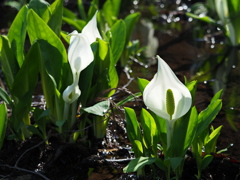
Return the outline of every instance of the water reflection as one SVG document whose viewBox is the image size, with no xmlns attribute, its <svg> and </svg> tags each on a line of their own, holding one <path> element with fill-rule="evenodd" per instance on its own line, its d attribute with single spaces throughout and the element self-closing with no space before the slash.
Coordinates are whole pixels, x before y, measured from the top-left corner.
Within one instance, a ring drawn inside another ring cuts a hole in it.
<svg viewBox="0 0 240 180">
<path fill-rule="evenodd" d="M 239 92 L 240 86 L 240 47 L 233 47 L 225 46 L 227 47 L 221 46 L 223 47 L 216 49 L 216 54 L 212 54 L 207 58 L 203 61 L 199 63 L 196 67 L 198 67 L 195 73 L 196 75 L 192 79 L 197 79 L 201 82 L 210 84 L 213 89 L 214 93 L 218 92 L 221 89 L 223 89 L 223 108 L 226 114 L 226 118 L 233 129 L 237 132 L 238 128 L 234 122 L 240 122 L 240 90 Z"/>
</svg>

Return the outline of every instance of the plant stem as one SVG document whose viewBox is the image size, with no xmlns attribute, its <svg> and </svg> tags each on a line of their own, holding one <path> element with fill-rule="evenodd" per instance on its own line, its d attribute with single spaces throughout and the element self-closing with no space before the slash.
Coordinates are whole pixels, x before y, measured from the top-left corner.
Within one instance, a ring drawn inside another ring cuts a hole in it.
<svg viewBox="0 0 240 180">
<path fill-rule="evenodd" d="M 67 121 L 69 113 L 69 110 L 70 104 L 65 102 L 64 107 L 63 120 L 66 121 Z M 62 127 L 59 127 L 59 133 L 62 133 Z"/>
<path fill-rule="evenodd" d="M 73 127 L 73 126 L 76 120 L 77 106 L 77 100 L 73 102 L 72 105 L 72 109 L 70 110 L 72 110 L 70 123 L 69 124 L 69 128 L 68 126 L 69 130 Z"/>
<path fill-rule="evenodd" d="M 172 133 L 173 129 L 173 126 L 175 121 L 174 121 L 170 119 L 168 122 L 168 119 L 166 125 L 167 123 L 167 149 L 170 147 L 172 135 L 173 131 Z"/>
</svg>

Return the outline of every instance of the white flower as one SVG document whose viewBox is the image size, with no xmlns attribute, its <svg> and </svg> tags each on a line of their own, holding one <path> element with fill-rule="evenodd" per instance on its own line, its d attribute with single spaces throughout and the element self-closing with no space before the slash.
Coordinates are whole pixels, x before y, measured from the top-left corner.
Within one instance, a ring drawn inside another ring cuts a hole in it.
<svg viewBox="0 0 240 180">
<path fill-rule="evenodd" d="M 146 87 L 143 93 L 143 100 L 146 106 L 152 111 L 160 117 L 164 118 L 164 119 L 169 121 L 171 120 L 175 120 L 181 117 L 186 114 L 189 110 L 191 106 L 192 102 L 192 98 L 190 93 L 186 86 L 178 79 L 171 69 L 164 60 L 157 56 L 158 60 L 158 70 L 154 77 Z"/>
<path fill-rule="evenodd" d="M 78 84 L 80 73 L 83 70 L 93 61 L 94 57 L 91 47 L 91 44 L 96 41 L 96 38 L 101 38 L 100 34 L 97 28 L 97 22 L 96 18 L 97 12 L 96 12 L 92 19 L 89 21 L 87 25 L 83 28 L 82 33 L 78 33 L 75 29 L 70 35 L 71 36 L 70 40 L 70 44 L 68 50 L 68 58 L 70 66 L 72 71 L 73 77 L 73 84 L 69 86 L 64 90 L 63 94 L 63 98 L 65 102 L 70 104 L 74 102 L 81 94 Z"/>
</svg>

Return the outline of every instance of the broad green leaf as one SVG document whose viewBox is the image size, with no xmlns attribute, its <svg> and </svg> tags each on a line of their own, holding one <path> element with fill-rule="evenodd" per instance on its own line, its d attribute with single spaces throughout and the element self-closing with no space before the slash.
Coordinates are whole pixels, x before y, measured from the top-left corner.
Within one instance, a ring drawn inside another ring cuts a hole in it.
<svg viewBox="0 0 240 180">
<path fill-rule="evenodd" d="M 20 10 L 22 6 L 23 5 L 19 2 L 15 1 L 5 1 L 4 5 L 9 6 L 18 10 L 19 12 Z"/>
<path fill-rule="evenodd" d="M 220 126 L 212 132 L 209 136 L 209 140 L 208 138 L 207 142 L 205 142 L 205 150 L 206 154 L 215 153 L 216 151 L 216 146 L 218 137 L 219 137 L 222 126 Z"/>
<path fill-rule="evenodd" d="M 180 157 L 184 156 L 187 150 L 190 146 L 191 145 L 196 133 L 198 119 L 198 115 L 197 111 L 195 107 L 192 107 L 190 111 L 180 119 L 176 120 L 175 125 L 174 123 L 173 134 L 171 144 L 169 149 L 170 155 L 167 156 L 170 156 L 172 155 Z"/>
<path fill-rule="evenodd" d="M 198 122 L 196 136 L 197 136 L 204 130 L 205 130 L 214 119 L 221 109 L 222 107 L 222 101 L 218 99 L 218 100 L 215 101 L 211 103 L 210 104 L 206 109 L 201 112 L 200 113 L 198 116 Z"/>
<path fill-rule="evenodd" d="M 109 25 L 109 27 L 113 27 L 112 26 L 115 22 L 117 19 L 119 13 L 121 2 L 121 0 L 107 0 L 104 4 L 102 10 L 104 16 Z"/>
<path fill-rule="evenodd" d="M 116 69 L 116 65 L 113 59 L 112 52 L 108 43 L 102 40 L 98 39 L 99 45 L 98 54 L 97 58 L 95 55 L 95 68 L 94 76 L 96 77 L 97 81 L 97 91 L 100 92 L 98 91 L 102 92 L 108 89 L 113 89 L 109 92 L 104 96 L 109 97 L 115 92 L 114 88 L 116 88 L 118 84 L 118 75 Z"/>
<path fill-rule="evenodd" d="M 27 16 L 28 8 L 25 6 L 23 6 L 15 18 L 9 30 L 8 34 L 8 38 L 11 45 L 11 48 L 15 56 L 20 67 L 22 66 L 24 59 L 24 47 L 26 35 L 26 28 L 27 24 L 26 17 Z"/>
<path fill-rule="evenodd" d="M 75 13 L 65 7 L 63 7 L 63 16 L 69 18 L 69 19 L 73 19 L 73 20 L 77 19 L 77 17 Z"/>
<path fill-rule="evenodd" d="M 149 165 L 154 163 L 157 159 L 158 158 L 144 157 L 141 157 L 134 159 L 129 162 L 129 163 L 123 170 L 124 173 L 131 172 L 135 172 L 140 169 L 144 167 L 145 165 Z"/>
<path fill-rule="evenodd" d="M 110 60 L 110 65 L 108 73 L 108 77 L 109 79 L 108 84 L 108 88 L 111 89 L 117 88 L 118 83 L 119 81 L 118 74 L 116 70 L 116 64 L 115 64 L 112 56 L 112 52 L 110 50 L 110 56 L 109 54 L 110 58 L 109 56 Z M 114 94 L 115 90 L 113 90 L 108 93 L 108 97 L 109 97 Z"/>
<path fill-rule="evenodd" d="M 126 29 L 125 22 L 122 20 L 118 20 L 112 27 L 110 31 L 111 31 L 112 35 L 112 40 L 111 38 L 110 44 L 113 56 L 114 63 L 116 64 L 120 57 L 125 46 L 126 34 Z"/>
<path fill-rule="evenodd" d="M 49 27 L 34 11 L 30 10 L 29 9 L 28 18 L 27 16 L 28 24 L 28 32 L 30 39 L 31 43 L 38 39 L 44 40 L 46 41 L 41 41 L 40 46 L 41 52 L 43 57 L 44 67 L 49 75 L 50 75 L 55 84 L 57 89 L 61 92 L 70 84 L 69 79 L 71 76 L 70 69 L 69 65 L 67 61 L 67 57 L 66 50 L 63 44 L 59 38 Z"/>
<path fill-rule="evenodd" d="M 15 115 L 13 120 L 11 118 L 13 126 L 16 129 L 23 121 L 25 125 L 30 125 L 30 118 L 29 113 L 31 109 L 32 96 L 35 88 L 38 81 L 39 66 L 38 59 L 39 58 L 38 47 L 34 44 L 29 51 L 23 64 L 21 68 L 17 74 L 14 80 L 11 93 L 14 99 L 15 106 L 13 114 Z M 24 134 L 27 135 L 27 132 Z"/>
<path fill-rule="evenodd" d="M 102 58 L 100 59 L 104 61 L 106 58 L 107 54 L 108 56 L 109 48 L 109 43 L 100 39 L 98 39 L 99 45 L 99 57 Z M 106 62 L 105 64 L 105 68 L 108 68 L 108 66 L 110 63 L 106 61 L 104 62 Z"/>
<path fill-rule="evenodd" d="M 51 13 L 49 9 L 48 8 L 50 5 L 47 1 L 43 0 L 31 0 L 29 3 L 28 8 L 34 10 L 35 12 L 36 13 L 42 18 L 44 14 L 45 13 L 47 12 L 45 12 L 46 10 L 49 15 Z M 46 15 L 45 16 L 46 18 Z"/>
<path fill-rule="evenodd" d="M 58 50 L 53 46 L 47 42 L 43 40 L 38 40 L 37 43 L 39 48 L 40 54 L 39 56 L 40 60 L 39 65 L 39 69 L 41 77 L 42 86 L 45 98 L 47 103 L 47 107 L 50 108 L 50 113 L 54 120 L 62 120 L 63 110 L 62 111 L 63 105 L 63 100 L 59 91 L 62 90 L 57 86 L 56 79 L 58 79 L 52 76 L 55 74 L 61 76 L 65 67 L 61 63 L 62 56 Z M 65 83 L 71 83 L 71 80 L 66 81 Z M 55 63 L 57 65 L 54 67 Z M 55 71 L 60 71 L 60 74 L 59 72 Z M 58 84 L 61 85 L 61 83 Z"/>
<path fill-rule="evenodd" d="M 134 148 L 134 154 L 136 158 L 144 155 L 144 153 L 143 144 L 138 140 L 134 140 L 132 143 L 132 144 Z"/>
<path fill-rule="evenodd" d="M 39 67 L 39 63 L 36 56 L 39 55 L 37 46 L 35 45 L 33 45 L 29 51 L 24 62 L 21 68 L 15 77 L 14 82 L 12 88 L 12 95 L 20 99 L 24 97 L 26 98 L 25 95 L 30 92 L 30 97 L 26 99 L 30 99 L 32 98 L 32 94 L 34 90 L 38 80 Z"/>
<path fill-rule="evenodd" d="M 39 111 L 40 112 L 38 116 L 34 118 L 36 121 L 40 120 L 40 119 L 45 117 L 50 116 L 50 109 L 43 110 L 41 109 L 37 109 L 33 112 L 35 113 L 35 111 Z"/>
<path fill-rule="evenodd" d="M 158 140 L 158 130 L 155 122 L 153 118 L 149 112 L 143 108 L 142 109 L 140 116 L 141 123 L 143 132 L 143 136 L 146 142 L 147 147 L 145 148 L 149 149 L 153 148 L 151 149 L 155 152 L 153 152 L 153 155 L 156 155 L 157 153 L 157 144 L 159 143 Z"/>
<path fill-rule="evenodd" d="M 38 129 L 38 128 L 32 125 L 28 125 L 30 126 L 27 126 L 27 129 L 32 132 L 32 133 L 37 135 L 43 139 L 44 139 L 43 135 L 41 133 Z"/>
<path fill-rule="evenodd" d="M 163 147 L 163 149 L 166 149 L 167 147 L 167 139 L 166 132 L 167 134 L 166 129 L 166 120 L 158 116 L 154 113 L 152 112 L 151 114 L 154 119 L 158 130 L 158 134 L 159 138 L 158 142 L 162 142 L 161 143 Z"/>
<path fill-rule="evenodd" d="M 81 32 L 83 28 L 86 24 L 86 21 L 82 20 L 77 18 L 76 14 L 70 10 L 66 8 L 63 8 L 63 15 L 62 20 L 70 25 L 74 26 L 78 32 Z"/>
<path fill-rule="evenodd" d="M 201 170 L 204 170 L 211 162 L 213 158 L 213 156 L 211 155 L 205 155 L 202 161 L 201 166 Z"/>
<path fill-rule="evenodd" d="M 14 79 L 16 75 L 19 70 L 19 66 L 18 63 L 13 54 L 13 52 L 10 46 L 9 42 L 7 38 L 3 36 L 0 36 L 1 46 L 2 44 L 0 51 L 0 61 L 2 66 L 2 70 L 9 89 L 11 91 L 14 80 Z"/>
<path fill-rule="evenodd" d="M 139 90 L 140 88 L 140 91 L 142 94 L 145 88 L 149 82 L 148 80 L 140 78 L 137 79 Z"/>
<path fill-rule="evenodd" d="M 171 158 L 164 160 L 167 161 L 165 160 L 170 161 L 171 166 L 173 170 L 176 170 L 180 165 L 184 159 L 183 157 L 169 157 Z"/>
<path fill-rule="evenodd" d="M 194 103 L 195 97 L 197 86 L 197 81 L 193 81 L 189 82 L 186 82 L 185 84 L 186 86 L 189 90 L 191 94 L 192 98 L 192 105 Z"/>
<path fill-rule="evenodd" d="M 5 103 L 1 103 L 3 104 L 0 104 L 0 115 L 1 113 L 0 118 L 0 149 L 2 148 L 5 137 L 5 134 L 7 126 L 8 121 L 7 112 L 7 108 Z"/>
<path fill-rule="evenodd" d="M 82 108 L 83 111 L 93 114 L 100 116 L 104 116 L 109 109 L 110 107 L 110 100 L 105 100 L 107 101 L 103 101 L 96 104 L 90 107 L 84 108 Z"/>
<path fill-rule="evenodd" d="M 58 37 L 60 36 L 60 34 L 62 26 L 63 7 L 63 0 L 57 0 L 52 4 L 51 4 L 49 8 L 51 12 L 50 18 L 47 22 L 49 23 L 47 23 L 51 29 L 55 32 Z"/>
<path fill-rule="evenodd" d="M 140 140 L 138 141 L 142 142 L 142 137 L 140 127 L 138 122 L 137 119 L 136 115 L 133 109 L 125 107 L 124 109 L 125 109 L 126 125 L 127 130 L 129 139 L 132 143 L 135 140 Z"/>
<path fill-rule="evenodd" d="M 211 100 L 211 103 L 221 98 L 222 92 L 222 90 L 221 90 L 217 92 Z"/>
<path fill-rule="evenodd" d="M 79 83 L 79 87 L 81 91 L 81 95 L 78 100 L 83 105 L 81 106 L 86 107 L 88 102 L 91 102 L 93 97 L 97 94 L 89 94 L 91 93 L 90 91 L 92 83 L 92 81 L 94 70 L 95 61 L 94 61 L 84 69 L 81 73 Z"/>
<path fill-rule="evenodd" d="M 155 162 L 155 163 L 158 167 L 164 171 L 167 171 L 167 168 L 162 159 L 158 158 L 157 158 Z"/>
<path fill-rule="evenodd" d="M 137 23 L 138 20 L 140 16 L 140 13 L 131 13 L 133 14 L 129 14 L 124 20 L 126 25 L 126 46 L 129 41 L 134 28 L 136 23 Z"/>
</svg>

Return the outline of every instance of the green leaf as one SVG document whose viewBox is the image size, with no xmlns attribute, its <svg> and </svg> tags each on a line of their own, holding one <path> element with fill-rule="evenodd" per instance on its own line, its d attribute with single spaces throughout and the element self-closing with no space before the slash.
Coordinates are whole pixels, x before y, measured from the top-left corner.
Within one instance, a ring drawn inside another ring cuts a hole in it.
<svg viewBox="0 0 240 180">
<path fill-rule="evenodd" d="M 112 39 L 111 40 L 110 45 L 112 52 L 114 63 L 116 64 L 120 57 L 122 53 L 125 46 L 126 34 L 126 29 L 125 22 L 122 20 L 118 20 L 112 27 L 110 31 L 111 31 L 112 35 Z"/>
<path fill-rule="evenodd" d="M 112 26 L 115 22 L 117 19 L 119 13 L 121 2 L 121 0 L 107 0 L 104 4 L 102 10 L 105 18 L 109 25 L 109 27 L 113 27 Z"/>
<path fill-rule="evenodd" d="M 20 67 L 22 66 L 24 59 L 24 47 L 26 35 L 26 28 L 27 24 L 26 17 L 27 16 L 28 8 L 25 6 L 23 6 L 15 18 L 9 30 L 8 34 L 8 38 L 11 45 L 11 48 L 15 56 Z"/>
<path fill-rule="evenodd" d="M 69 18 L 69 19 L 73 19 L 73 20 L 77 19 L 77 17 L 75 13 L 65 7 L 63 7 L 63 16 Z"/>
<path fill-rule="evenodd" d="M 4 5 L 7 6 L 9 6 L 18 10 L 19 11 L 21 9 L 22 5 L 20 2 L 14 1 L 5 1 Z"/>
<path fill-rule="evenodd" d="M 32 132 L 32 133 L 37 135 L 43 139 L 44 139 L 43 135 L 41 133 L 38 129 L 38 128 L 32 125 L 28 125 L 30 126 L 27 126 L 27 129 Z"/>
<path fill-rule="evenodd" d="M 143 136 L 146 142 L 147 147 L 145 148 L 150 149 L 152 148 L 153 152 L 152 155 L 157 155 L 157 144 L 159 143 L 158 140 L 158 130 L 155 122 L 153 118 L 149 112 L 143 108 L 142 109 L 140 116 L 141 123 L 143 131 Z"/>
<path fill-rule="evenodd" d="M 198 122 L 196 136 L 197 136 L 204 130 L 205 130 L 214 119 L 221 109 L 222 107 L 222 101 L 219 99 L 211 103 L 210 104 L 206 109 L 201 112 L 200 113 L 198 116 Z"/>
<path fill-rule="evenodd" d="M 216 146 L 218 137 L 219 137 L 222 126 L 219 126 L 217 129 L 213 130 L 213 132 L 209 135 L 209 139 L 208 139 L 206 143 L 205 141 L 205 150 L 206 154 L 215 153 L 216 151 Z"/>
<path fill-rule="evenodd" d="M 211 103 L 221 98 L 221 97 L 223 90 L 221 90 L 217 92 L 211 100 Z"/>
<path fill-rule="evenodd" d="M 38 53 L 38 47 L 35 46 L 37 45 L 33 45 L 29 51 L 23 64 L 21 68 L 17 74 L 14 80 L 14 82 L 12 88 L 12 95 L 20 99 L 24 97 L 26 98 L 26 94 L 30 93 L 29 95 L 30 97 L 26 99 L 29 99 L 31 102 L 33 92 L 38 81 L 39 65 L 38 61 L 36 60 Z"/>
<path fill-rule="evenodd" d="M 35 118 L 36 120 L 37 121 L 44 117 L 50 116 L 50 109 L 47 109 L 43 111 L 39 110 L 41 113 L 40 115 Z M 34 113 L 36 111 L 35 109 Z"/>
<path fill-rule="evenodd" d="M 194 139 L 197 127 L 198 118 L 198 114 L 196 108 L 197 107 L 192 107 L 190 111 L 185 115 L 181 118 L 177 120 L 176 121 L 174 125 L 173 131 L 173 135 L 170 147 L 168 151 L 171 153 L 170 156 L 172 155 L 180 157 L 184 156 L 187 150 L 190 146 L 192 143 L 192 142 Z"/>
<path fill-rule="evenodd" d="M 28 24 L 28 32 L 30 39 L 31 43 L 38 39 L 44 40 L 46 41 L 41 41 L 40 46 L 41 51 L 43 58 L 42 58 L 44 65 L 43 63 L 43 68 L 45 68 L 47 72 L 51 77 L 55 84 L 57 89 L 61 92 L 70 84 L 71 77 L 71 73 L 67 58 L 66 50 L 63 44 L 59 38 L 48 26 L 34 11 L 30 10 L 29 9 L 28 18 L 27 16 Z"/>
<path fill-rule="evenodd" d="M 192 98 L 192 105 L 194 103 L 195 97 L 197 86 L 197 81 L 192 81 L 190 82 L 186 82 L 185 84 L 189 91 L 190 91 Z"/>
<path fill-rule="evenodd" d="M 125 107 L 124 109 L 125 109 L 126 125 L 127 130 L 128 134 L 127 132 L 130 141 L 133 142 L 135 140 L 140 140 L 138 141 L 142 142 L 142 136 L 139 124 L 137 120 L 136 114 L 135 113 L 133 109 Z"/>
<path fill-rule="evenodd" d="M 86 22 L 81 20 L 75 20 L 70 18 L 64 17 L 61 19 L 68 24 L 72 26 L 74 26 L 75 29 L 79 32 L 81 32 L 83 28 L 86 24 Z"/>
<path fill-rule="evenodd" d="M 5 90 L 0 87 L 0 99 L 2 100 L 13 108 L 13 106 L 14 106 L 10 97 L 6 92 Z"/>
<path fill-rule="evenodd" d="M 133 13 L 128 15 L 124 20 L 126 25 L 126 46 L 129 41 L 134 28 L 136 23 L 138 20 L 140 16 L 140 13 L 136 12 L 138 13 Z"/>
<path fill-rule="evenodd" d="M 7 38 L 3 36 L 0 36 L 1 46 L 0 53 L 1 51 L 0 57 L 0 61 L 2 66 L 2 70 L 9 89 L 11 91 L 14 80 L 14 79 L 16 75 L 19 70 L 19 66 L 18 63 L 13 54 L 13 51 L 12 51 Z"/>
<path fill-rule="evenodd" d="M 95 61 L 94 61 L 84 69 L 81 73 L 79 83 L 79 87 L 81 91 L 81 96 L 80 96 L 78 101 L 81 102 L 82 106 L 85 107 L 87 106 L 87 102 L 91 102 L 94 97 L 92 97 L 96 95 L 95 93 L 93 94 L 89 94 L 91 93 L 90 91 L 92 83 L 92 81 L 94 70 Z"/>
<path fill-rule="evenodd" d="M 144 167 L 145 165 L 149 165 L 154 163 L 157 159 L 158 158 L 146 157 L 140 157 L 138 158 L 137 158 L 133 160 L 132 159 L 129 163 L 123 170 L 124 173 L 131 172 L 135 172 L 140 169 Z"/>
<path fill-rule="evenodd" d="M 217 22 L 215 20 L 208 16 L 202 16 L 204 17 L 200 16 L 187 12 L 186 15 L 195 19 L 201 20 L 208 23 L 217 24 Z"/>
<path fill-rule="evenodd" d="M 31 0 L 29 3 L 28 8 L 34 10 L 36 14 L 37 12 L 38 16 L 42 18 L 45 12 L 46 13 L 45 11 L 47 11 L 48 14 L 50 14 L 50 10 L 48 8 L 50 5 L 47 1 L 43 0 Z M 46 18 L 46 15 L 45 16 Z"/>
<path fill-rule="evenodd" d="M 78 0 L 77 2 L 78 8 L 78 10 L 82 19 L 86 21 L 87 21 L 87 17 L 84 6 L 82 0 Z"/>
<path fill-rule="evenodd" d="M 29 51 L 23 64 L 21 68 L 17 74 L 14 80 L 11 93 L 13 98 L 14 98 L 15 108 L 13 112 L 14 117 L 13 122 L 12 121 L 14 127 L 17 128 L 23 121 L 25 125 L 30 125 L 30 120 L 29 113 L 31 109 L 32 96 L 35 88 L 38 81 L 39 65 L 38 57 L 39 59 L 38 47 L 34 44 Z"/>
<path fill-rule="evenodd" d="M 158 167 L 164 171 L 167 171 L 167 168 L 162 159 L 158 158 L 157 158 L 155 162 L 155 163 Z"/>
<path fill-rule="evenodd" d="M 143 95 L 141 94 L 143 93 L 138 92 L 140 93 L 136 93 L 132 95 L 131 95 L 117 103 L 117 106 L 121 106 L 128 102 L 130 102 L 134 100 L 137 100 L 135 99 Z"/>
<path fill-rule="evenodd" d="M 63 7 L 63 0 L 57 0 L 52 4 L 51 4 L 49 8 L 51 12 L 51 14 L 50 19 L 49 19 L 47 24 L 48 24 L 51 29 L 55 32 L 57 36 L 60 36 L 60 34 L 62 26 Z"/>
<path fill-rule="evenodd" d="M 172 157 L 163 161 L 170 161 L 170 164 L 173 170 L 176 170 L 180 165 L 184 159 L 183 157 Z"/>
<path fill-rule="evenodd" d="M 67 32 L 61 31 L 61 33 L 60 33 L 62 38 L 68 43 L 66 44 L 70 44 L 70 37 L 69 37 Z"/>
<path fill-rule="evenodd" d="M 90 107 L 84 108 L 82 108 L 83 111 L 93 114 L 100 116 L 104 116 L 109 109 L 110 107 L 110 101 L 108 98 L 108 100 L 100 102 Z"/>
<path fill-rule="evenodd" d="M 3 104 L 0 104 L 0 115 L 1 113 L 0 118 L 0 149 L 2 148 L 5 137 L 6 129 L 8 120 L 7 113 L 7 108 L 5 103 L 1 103 Z"/>
<path fill-rule="evenodd" d="M 64 91 L 62 90 L 68 86 L 66 85 L 62 85 L 62 83 L 59 79 L 59 81 L 57 84 L 56 80 L 65 74 L 63 69 L 67 71 L 67 67 L 66 70 L 64 64 L 62 64 L 62 56 L 58 50 L 47 42 L 43 40 L 38 40 L 37 42 L 39 49 L 40 54 L 39 57 L 39 69 L 41 77 L 42 86 L 45 98 L 47 103 L 47 107 L 50 108 L 50 113 L 54 120 L 60 120 L 62 119 L 63 111 L 63 105 L 64 103 L 60 93 L 60 92 Z M 68 83 L 72 82 L 66 79 L 63 83 Z M 65 78 L 69 77 L 67 74 Z M 68 72 L 70 73 L 70 69 Z M 59 88 L 61 87 L 62 89 Z"/>
<path fill-rule="evenodd" d="M 139 90 L 140 88 L 140 92 L 143 93 L 144 90 L 147 85 L 148 85 L 149 81 L 145 79 L 139 78 L 137 79 Z"/>
<path fill-rule="evenodd" d="M 201 170 L 204 170 L 211 162 L 213 158 L 213 156 L 211 155 L 205 155 L 202 161 L 201 166 Z"/>
<path fill-rule="evenodd" d="M 142 143 L 138 140 L 134 140 L 132 143 L 132 144 L 134 148 L 134 153 L 135 157 L 139 157 L 144 155 L 144 151 Z"/>
<path fill-rule="evenodd" d="M 154 113 L 152 112 L 151 114 L 154 119 L 158 130 L 158 134 L 159 138 L 158 142 L 161 142 L 161 144 L 163 147 L 163 149 L 166 149 L 167 147 L 167 137 L 166 133 L 167 135 L 166 128 L 167 130 L 166 125 L 166 120 L 158 116 Z"/>
<path fill-rule="evenodd" d="M 99 0 L 92 0 L 91 3 L 91 4 L 88 11 L 88 21 L 93 17 L 95 13 L 99 8 L 98 9 L 99 5 Z"/>
</svg>

